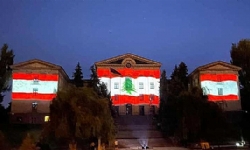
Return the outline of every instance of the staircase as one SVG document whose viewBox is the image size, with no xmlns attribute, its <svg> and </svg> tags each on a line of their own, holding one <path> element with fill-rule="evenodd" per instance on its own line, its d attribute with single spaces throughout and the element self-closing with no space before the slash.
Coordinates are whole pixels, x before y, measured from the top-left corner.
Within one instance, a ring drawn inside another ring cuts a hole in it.
<svg viewBox="0 0 250 150">
<path fill-rule="evenodd" d="M 115 121 L 117 125 L 117 133 L 116 138 L 118 142 L 118 147 L 120 148 L 124 148 L 141 147 L 146 143 L 147 144 L 149 148 L 156 147 L 163 147 L 170 146 L 170 142 L 165 139 L 162 135 L 160 131 L 157 130 L 153 120 L 152 116 L 119 116 L 119 117 L 115 119 Z"/>
</svg>

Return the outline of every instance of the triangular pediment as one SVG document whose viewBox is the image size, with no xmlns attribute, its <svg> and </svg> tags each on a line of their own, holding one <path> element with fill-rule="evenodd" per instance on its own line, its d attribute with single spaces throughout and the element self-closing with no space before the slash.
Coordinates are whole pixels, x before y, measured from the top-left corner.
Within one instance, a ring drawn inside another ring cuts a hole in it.
<svg viewBox="0 0 250 150">
<path fill-rule="evenodd" d="M 97 65 L 102 65 L 107 64 L 105 65 L 112 64 L 122 64 L 125 60 L 130 59 L 134 61 L 136 65 L 137 64 L 144 65 L 142 64 L 148 65 L 152 64 L 161 66 L 161 63 L 145 58 L 134 54 L 128 53 L 126 54 L 120 55 L 107 59 L 94 63 Z"/>
<path fill-rule="evenodd" d="M 32 69 L 36 68 L 43 69 L 60 69 L 61 67 L 57 65 L 41 60 L 37 59 L 34 59 L 26 61 L 18 63 L 17 63 L 11 66 L 12 69 L 27 69 L 32 68 Z"/>
<path fill-rule="evenodd" d="M 188 75 L 191 76 L 196 73 L 200 71 L 207 71 L 205 70 L 214 71 L 228 71 L 226 70 L 234 71 L 238 71 L 242 69 L 239 67 L 226 62 L 221 61 L 218 61 L 214 62 L 201 66 L 197 68 L 191 73 Z"/>
<path fill-rule="evenodd" d="M 218 62 L 214 62 L 198 67 L 199 70 L 235 70 L 239 71 L 241 68 L 226 62 L 220 61 L 216 61 Z"/>
</svg>

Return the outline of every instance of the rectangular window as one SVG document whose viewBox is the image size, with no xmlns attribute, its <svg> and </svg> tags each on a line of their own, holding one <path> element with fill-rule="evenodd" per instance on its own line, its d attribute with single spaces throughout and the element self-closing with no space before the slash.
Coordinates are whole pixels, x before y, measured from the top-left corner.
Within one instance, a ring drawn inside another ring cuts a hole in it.
<svg viewBox="0 0 250 150">
<path fill-rule="evenodd" d="M 150 89 L 154 89 L 154 83 L 152 82 L 150 82 Z"/>
<path fill-rule="evenodd" d="M 49 116 L 45 116 L 44 118 L 44 122 L 49 122 L 50 118 Z"/>
<path fill-rule="evenodd" d="M 153 101 L 154 99 L 154 95 L 152 94 L 150 94 L 150 101 Z"/>
<path fill-rule="evenodd" d="M 33 81 L 33 84 L 39 84 L 39 81 L 36 77 Z"/>
<path fill-rule="evenodd" d="M 144 98 L 142 93 L 141 95 L 140 93 L 139 97 L 140 101 L 143 101 Z"/>
<path fill-rule="evenodd" d="M 218 95 L 223 95 L 223 88 L 218 88 Z"/>
<path fill-rule="evenodd" d="M 114 96 L 114 100 L 118 100 L 119 96 L 118 98 L 118 95 L 115 94 Z"/>
<path fill-rule="evenodd" d="M 119 84 L 120 83 L 116 82 L 114 84 L 114 89 L 119 89 Z"/>
<path fill-rule="evenodd" d="M 37 93 L 38 92 L 38 88 L 33 88 L 33 93 Z"/>
<path fill-rule="evenodd" d="M 144 87 L 143 82 L 139 82 L 139 89 L 143 89 Z"/>
</svg>

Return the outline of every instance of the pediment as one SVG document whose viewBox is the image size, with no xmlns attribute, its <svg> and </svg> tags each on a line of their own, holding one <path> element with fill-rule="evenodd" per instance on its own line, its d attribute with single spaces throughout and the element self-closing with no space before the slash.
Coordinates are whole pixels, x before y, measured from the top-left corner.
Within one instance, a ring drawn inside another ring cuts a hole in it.
<svg viewBox="0 0 250 150">
<path fill-rule="evenodd" d="M 94 63 L 97 65 L 102 65 L 117 64 L 117 65 L 122 64 L 126 61 L 130 61 L 134 63 L 134 64 L 145 65 L 157 65 L 161 66 L 161 63 L 145 58 L 134 54 L 129 53 L 125 54 L 117 56 L 107 59 Z"/>
<path fill-rule="evenodd" d="M 191 76 L 195 74 L 196 72 L 209 70 L 210 71 L 224 71 L 228 70 L 233 71 L 238 71 L 242 69 L 239 67 L 226 62 L 221 61 L 217 61 L 215 62 L 214 62 L 201 66 L 197 68 L 191 73 L 190 74 L 189 76 Z"/>
<path fill-rule="evenodd" d="M 11 66 L 12 69 L 30 69 L 28 68 L 32 69 L 36 68 L 43 69 L 60 69 L 61 67 L 57 65 L 41 60 L 37 59 L 34 59 L 26 61 L 18 63 L 17 63 Z"/>
<path fill-rule="evenodd" d="M 241 68 L 226 62 L 218 61 L 217 62 L 213 62 L 199 67 L 198 69 L 201 70 L 235 70 L 239 71 Z"/>
<path fill-rule="evenodd" d="M 233 68 L 226 66 L 218 64 L 218 65 L 211 66 L 206 68 L 206 69 L 211 70 L 229 70 Z"/>
</svg>

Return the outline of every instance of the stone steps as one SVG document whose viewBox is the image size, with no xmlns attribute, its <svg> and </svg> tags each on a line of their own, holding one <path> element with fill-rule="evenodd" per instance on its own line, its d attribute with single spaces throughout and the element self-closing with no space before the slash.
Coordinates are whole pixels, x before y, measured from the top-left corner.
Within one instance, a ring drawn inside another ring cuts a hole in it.
<svg viewBox="0 0 250 150">
<path fill-rule="evenodd" d="M 116 138 L 122 139 L 120 138 L 128 139 L 132 139 L 147 138 L 162 138 L 162 136 L 161 132 L 160 132 L 156 130 L 137 130 L 127 131 L 123 131 L 119 130 L 116 136 Z"/>
<path fill-rule="evenodd" d="M 152 125 L 117 125 L 117 130 L 121 131 L 132 130 L 156 130 L 156 126 Z"/>
<path fill-rule="evenodd" d="M 117 124 L 122 125 L 152 125 L 153 123 L 153 117 L 151 116 L 120 116 L 116 118 L 115 121 Z"/>
<path fill-rule="evenodd" d="M 163 147 L 172 146 L 168 143 L 172 143 L 163 138 L 163 137 L 160 131 L 157 130 L 155 124 L 154 126 L 154 121 L 153 116 L 119 116 L 119 117 L 115 119 L 115 121 L 117 125 L 117 130 L 116 139 L 118 142 L 118 147 L 121 148 L 135 148 L 137 149 L 142 147 L 144 141 L 147 143 L 149 147 Z"/>
<path fill-rule="evenodd" d="M 150 139 L 150 138 L 148 139 L 117 139 L 118 143 L 118 147 L 121 148 L 129 148 L 142 147 L 142 145 L 146 143 L 147 144 L 149 148 L 156 147 L 168 147 L 173 145 L 169 144 L 166 139 L 162 138 L 156 138 Z"/>
</svg>

